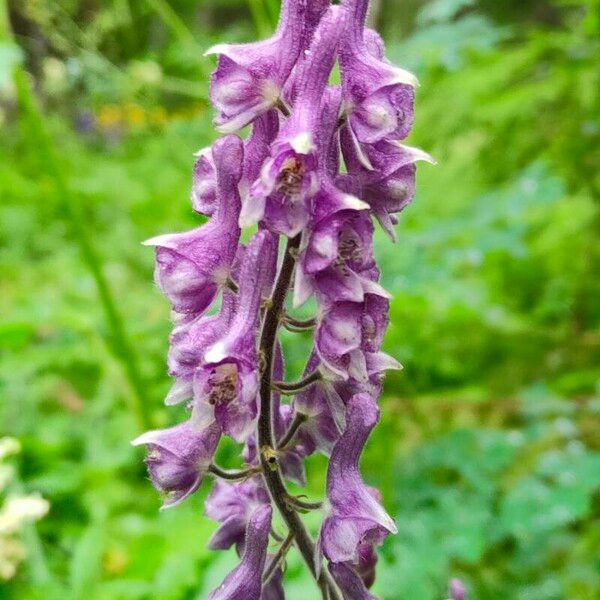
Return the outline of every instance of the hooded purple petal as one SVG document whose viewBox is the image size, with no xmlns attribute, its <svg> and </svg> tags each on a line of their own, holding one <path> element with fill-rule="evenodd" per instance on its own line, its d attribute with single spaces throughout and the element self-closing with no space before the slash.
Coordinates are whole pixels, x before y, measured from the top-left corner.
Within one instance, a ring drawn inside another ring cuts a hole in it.
<svg viewBox="0 0 600 600">
<path fill-rule="evenodd" d="M 363 581 L 356 571 L 349 565 L 342 563 L 329 563 L 329 569 L 337 584 L 342 591 L 344 600 L 376 600 L 376 597 L 369 593 Z"/>
<path fill-rule="evenodd" d="M 361 543 L 380 544 L 389 533 L 396 533 L 397 529 L 393 521 L 378 502 L 377 495 L 365 485 L 360 476 L 358 468 L 358 461 L 369 434 L 378 421 L 379 413 L 375 401 L 366 394 L 358 394 L 350 399 L 347 408 L 347 424 L 346 429 L 334 448 L 330 459 L 327 477 L 327 495 L 330 506 L 329 514 L 324 520 L 319 537 L 319 549 L 331 562 L 344 562 L 349 561 L 355 564 L 359 563 L 359 548 Z"/>
<path fill-rule="evenodd" d="M 381 42 L 365 29 L 364 25 L 368 6 L 368 0 L 345 0 L 344 5 L 352 14 L 351 25 L 340 51 L 340 66 L 344 99 L 349 126 L 360 143 L 372 143 L 384 139 L 398 140 L 406 137 L 412 125 L 414 96 L 413 88 L 418 82 L 411 73 L 393 66 L 384 58 Z"/>
<path fill-rule="evenodd" d="M 217 172 L 217 207 L 210 221 L 206 224 L 189 232 L 163 235 L 149 240 L 144 244 L 156 247 L 156 281 L 170 301 L 174 311 L 181 313 L 192 313 L 199 314 L 205 311 L 215 298 L 219 290 L 226 282 L 235 256 L 240 234 L 238 222 L 241 203 L 238 188 L 242 168 L 243 148 L 241 140 L 235 136 L 228 136 L 214 143 L 212 152 Z"/>
<path fill-rule="evenodd" d="M 212 460 L 220 438 L 220 429 L 213 425 L 201 431 L 194 431 L 190 426 L 189 421 L 167 429 L 149 431 L 136 438 L 131 444 L 136 445 L 146 444 L 148 448 L 148 453 L 145 461 L 153 484 L 156 489 L 166 494 L 162 509 L 177 505 L 197 490 Z"/>
<path fill-rule="evenodd" d="M 250 517 L 257 508 L 269 503 L 269 496 L 262 484 L 262 480 L 255 477 L 245 481 L 234 483 L 230 483 L 219 480 L 215 481 L 213 488 L 205 502 L 205 512 L 209 518 L 221 524 L 208 542 L 208 547 L 212 549 L 225 550 L 234 545 L 241 548 L 244 544 L 246 527 Z"/>
<path fill-rule="evenodd" d="M 273 37 L 261 42 L 234 45 L 220 44 L 209 49 L 205 54 L 218 54 L 219 58 L 217 68 L 211 78 L 211 100 L 219 112 L 214 122 L 223 134 L 233 132 L 245 126 L 277 104 L 283 87 L 293 68 L 304 42 L 308 0 L 283 0 L 279 24 Z"/>
<path fill-rule="evenodd" d="M 349 173 L 337 178 L 335 183 L 345 192 L 358 195 L 367 203 L 388 235 L 395 241 L 393 227 L 395 223 L 392 215 L 401 211 L 408 205 L 414 196 L 416 163 L 420 160 L 435 164 L 434 159 L 423 151 L 396 143 L 383 141 L 367 147 L 364 156 L 359 156 L 353 142 L 348 128 L 343 128 L 341 137 L 343 154 Z M 370 168 L 364 166 L 365 156 Z"/>
<path fill-rule="evenodd" d="M 245 535 L 244 551 L 239 564 L 224 580 L 221 585 L 208 596 L 208 600 L 260 600 L 262 588 L 262 575 L 265 564 L 271 520 L 272 508 L 267 504 L 256 509 L 249 520 Z"/>
</svg>

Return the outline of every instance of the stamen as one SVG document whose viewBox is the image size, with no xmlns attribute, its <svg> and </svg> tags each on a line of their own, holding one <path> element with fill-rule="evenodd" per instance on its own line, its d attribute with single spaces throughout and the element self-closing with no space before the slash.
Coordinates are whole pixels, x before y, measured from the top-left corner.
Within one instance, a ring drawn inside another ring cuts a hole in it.
<svg viewBox="0 0 600 600">
<path fill-rule="evenodd" d="M 278 176 L 275 188 L 278 191 L 289 197 L 299 195 L 301 190 L 301 186 L 305 171 L 304 164 L 296 157 L 290 157 L 284 161 L 280 172 Z"/>
<path fill-rule="evenodd" d="M 235 399 L 237 391 L 237 383 L 238 375 L 236 365 L 232 364 L 224 364 L 215 368 L 209 380 L 211 390 L 209 394 L 208 401 L 211 405 L 223 404 L 227 404 Z"/>
</svg>

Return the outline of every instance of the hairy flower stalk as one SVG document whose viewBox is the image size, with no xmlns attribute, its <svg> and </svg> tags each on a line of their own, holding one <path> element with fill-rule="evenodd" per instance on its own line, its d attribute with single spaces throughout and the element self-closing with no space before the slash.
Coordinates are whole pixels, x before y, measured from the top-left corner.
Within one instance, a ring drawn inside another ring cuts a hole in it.
<svg viewBox="0 0 600 600">
<path fill-rule="evenodd" d="M 395 216 L 413 200 L 416 161 L 431 160 L 425 152 L 399 144 L 412 127 L 414 76 L 388 63 L 381 37 L 365 27 L 368 0 L 345 0 L 332 6 L 328 0 L 283 0 L 279 25 L 273 37 L 258 43 L 216 46 L 207 53 L 220 56 L 210 84 L 218 129 L 227 135 L 197 153 L 191 196 L 193 210 L 208 217 L 207 223 L 187 233 L 163 235 L 147 242 L 156 247 L 156 281 L 170 302 L 175 318 L 167 366 L 174 383 L 165 400 L 168 405 L 181 404 L 186 414 L 180 425 L 143 434 L 134 443 L 148 446 L 146 462 L 154 487 L 165 494 L 164 509 L 180 503 L 197 491 L 204 479 L 215 480 L 205 503 L 206 515 L 219 524 L 208 546 L 215 550 L 235 549 L 241 562 L 208 597 L 215 599 L 273 600 L 284 598 L 285 557 L 295 546 L 312 574 L 322 599 L 370 600 L 376 573 L 376 549 L 397 526 L 384 509 L 379 492 L 365 484 L 359 473 L 359 459 L 368 438 L 379 419 L 378 400 L 386 370 L 401 368 L 397 361 L 380 350 L 388 321 L 390 295 L 381 286 L 373 248 L 374 220 L 394 239 Z M 287 379 L 279 331 L 284 328 L 291 332 L 313 331 L 313 346 L 303 374 Z M 304 458 L 318 452 L 330 457 L 324 499 L 292 496 L 286 482 L 305 485 Z M 233 468 L 213 462 L 221 439 L 227 436 L 239 444 L 244 467 Z M 316 543 L 302 521 L 302 512 L 323 509 L 323 519 Z M 293 318 L 291 309 L 314 297 L 317 313 L 307 321 Z M 329 85 L 330 74 L 339 64 L 341 86 Z M 241 243 L 243 227 L 256 227 L 247 244 Z M 233 133 L 248 125 L 252 127 L 245 141 Z"/>
</svg>

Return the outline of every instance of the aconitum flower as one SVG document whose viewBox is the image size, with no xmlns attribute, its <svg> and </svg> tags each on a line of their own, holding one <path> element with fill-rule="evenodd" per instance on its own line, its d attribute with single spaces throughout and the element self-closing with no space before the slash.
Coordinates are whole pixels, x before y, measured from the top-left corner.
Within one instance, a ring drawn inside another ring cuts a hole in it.
<svg viewBox="0 0 600 600">
<path fill-rule="evenodd" d="M 384 297 L 371 294 L 366 294 L 363 302 L 337 302 L 320 320 L 315 337 L 315 346 L 320 358 L 328 369 L 343 379 L 353 378 L 359 381 L 368 381 L 369 376 L 365 353 L 378 353 L 388 321 L 389 301 Z"/>
<path fill-rule="evenodd" d="M 466 600 L 467 596 L 466 590 L 462 582 L 458 579 L 454 578 L 450 580 L 449 586 L 450 600 Z"/>
<path fill-rule="evenodd" d="M 283 0 L 279 24 L 276 32 L 272 38 L 260 42 L 245 44 L 219 44 L 206 51 L 205 55 L 215 54 L 219 55 L 218 66 L 211 79 L 211 100 L 219 112 L 214 122 L 222 133 L 231 133 L 247 125 L 271 108 L 278 104 L 283 87 L 295 64 L 304 43 L 308 0 Z"/>
<path fill-rule="evenodd" d="M 153 485 L 160 491 L 167 494 L 162 508 L 167 508 L 180 503 L 197 490 L 212 461 L 221 434 L 217 427 L 211 426 L 201 431 L 194 431 L 188 421 L 167 429 L 150 431 L 143 434 L 133 441 L 133 445 L 147 445 L 148 453 L 145 461 Z"/>
<path fill-rule="evenodd" d="M 244 545 L 246 528 L 250 517 L 257 508 L 269 504 L 269 498 L 268 493 L 259 480 L 252 478 L 245 481 L 233 483 L 222 481 L 216 481 L 211 492 L 205 502 L 205 512 L 209 518 L 221 524 L 208 542 L 208 547 L 215 550 L 224 550 L 236 545 L 241 550 Z"/>
<path fill-rule="evenodd" d="M 416 77 L 407 71 L 397 68 L 384 59 L 380 40 L 374 40 L 372 34 L 365 34 L 365 23 L 369 0 L 347 0 L 347 5 L 352 12 L 352 17 L 347 37 L 340 50 L 340 67 L 346 114 L 350 131 L 360 143 L 373 143 L 383 139 L 396 140 L 405 138 L 413 124 L 413 88 L 417 83 Z"/>
<path fill-rule="evenodd" d="M 162 235 L 148 240 L 144 244 L 156 247 L 156 281 L 171 302 L 173 310 L 180 313 L 202 314 L 216 298 L 218 292 L 227 282 L 238 244 L 240 233 L 238 225 L 240 206 L 238 185 L 242 172 L 243 146 L 241 140 L 234 136 L 228 136 L 216 142 L 212 150 L 217 176 L 217 207 L 211 219 L 207 224 L 185 233 Z"/>
<path fill-rule="evenodd" d="M 397 527 L 378 501 L 378 493 L 368 488 L 360 476 L 358 468 L 359 458 L 368 437 L 379 418 L 379 412 L 374 400 L 366 394 L 358 394 L 349 401 L 347 408 L 346 429 L 334 448 L 330 459 L 327 477 L 327 496 L 330 508 L 321 528 L 317 550 L 325 555 L 332 563 L 359 563 L 359 548 L 362 543 L 380 544 L 389 533 L 397 533 Z"/>
<path fill-rule="evenodd" d="M 193 171 L 191 201 L 193 210 L 210 218 L 207 223 L 187 233 L 159 236 L 148 243 L 156 247 L 156 281 L 170 302 L 174 315 L 167 366 L 174 383 L 165 400 L 167 405 L 182 403 L 188 414 L 183 424 L 142 434 L 134 443 L 148 445 L 147 466 L 154 486 L 166 495 L 165 506 L 171 506 L 194 494 L 206 474 L 216 479 L 205 501 L 205 515 L 217 523 L 208 545 L 213 550 L 236 551 L 241 562 L 209 596 L 210 600 L 284 600 L 286 553 L 299 551 L 317 587 L 304 595 L 336 600 L 374 600 L 369 590 L 376 578 L 377 548 L 397 527 L 383 507 L 380 492 L 366 485 L 358 470 L 359 459 L 369 435 L 379 419 L 378 403 L 387 370 L 402 366 L 381 349 L 389 317 L 390 294 L 382 288 L 373 244 L 375 219 L 392 238 L 397 216 L 414 198 L 416 161 L 431 160 L 424 152 L 399 144 L 412 125 L 414 76 L 386 61 L 384 43 L 376 32 L 364 26 L 368 0 L 283 0 L 276 34 L 260 43 L 215 46 L 207 53 L 220 55 L 211 82 L 211 97 L 217 113 L 215 123 L 226 136 L 197 153 Z M 282 327 L 293 333 L 312 331 L 311 349 L 301 379 L 289 382 L 285 364 L 286 345 L 278 337 Z M 305 459 L 317 451 L 329 457 L 325 499 L 292 495 L 287 483 L 306 484 Z M 313 541 L 301 518 L 304 512 L 323 509 L 319 538 Z M 240 467 L 231 470 L 218 464 L 214 456 L 229 456 L 236 443 Z M 292 314 L 299 305 L 314 306 L 314 314 L 306 320 Z M 217 452 L 220 439 L 230 437 L 228 453 Z M 337 64 L 342 85 L 330 85 Z M 230 133 L 250 126 L 244 140 Z"/>
<path fill-rule="evenodd" d="M 262 584 L 262 574 L 266 558 L 267 545 L 271 522 L 272 508 L 267 505 L 256 509 L 250 518 L 246 529 L 243 555 L 239 564 L 225 579 L 222 584 L 209 595 L 208 600 L 239 600 L 245 598 L 258 600 L 261 596 Z"/>
</svg>

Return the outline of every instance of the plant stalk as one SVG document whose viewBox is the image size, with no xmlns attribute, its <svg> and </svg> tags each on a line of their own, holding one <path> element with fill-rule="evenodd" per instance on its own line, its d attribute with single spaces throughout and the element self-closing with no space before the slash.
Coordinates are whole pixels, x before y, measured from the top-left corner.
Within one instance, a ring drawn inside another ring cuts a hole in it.
<svg viewBox="0 0 600 600">
<path fill-rule="evenodd" d="M 260 352 L 264 359 L 264 369 L 261 376 L 260 387 L 260 414 L 257 427 L 258 446 L 264 481 L 273 501 L 294 538 L 295 543 L 311 573 L 319 585 L 323 598 L 331 598 L 331 600 L 342 600 L 336 587 L 327 573 L 323 570 L 317 573 L 314 557 L 314 544 L 298 513 L 288 502 L 289 498 L 277 460 L 272 458 L 276 455 L 276 444 L 273 428 L 272 404 L 273 405 L 271 384 L 275 343 L 286 296 L 290 285 L 295 263 L 294 257 L 300 245 L 300 235 L 288 240 L 282 263 L 268 309 L 265 314 L 260 341 Z"/>
</svg>

